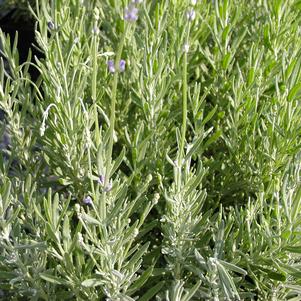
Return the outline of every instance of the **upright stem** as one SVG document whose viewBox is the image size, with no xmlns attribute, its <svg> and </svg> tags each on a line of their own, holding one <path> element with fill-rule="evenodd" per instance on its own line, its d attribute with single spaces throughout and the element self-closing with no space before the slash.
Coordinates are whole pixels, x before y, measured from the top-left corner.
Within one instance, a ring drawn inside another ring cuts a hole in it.
<svg viewBox="0 0 301 301">
<path fill-rule="evenodd" d="M 112 158 L 113 144 L 114 129 L 115 123 L 115 111 L 116 103 L 117 87 L 119 75 L 119 61 L 120 63 L 123 48 L 128 26 L 126 25 L 125 29 L 119 44 L 118 47 L 115 60 L 115 71 L 113 81 L 112 91 L 111 102 L 111 113 L 110 117 L 109 138 L 109 144 L 107 158 L 108 158 L 106 172 L 105 183 L 107 186 L 109 179 L 110 167 Z"/>
<path fill-rule="evenodd" d="M 182 118 L 181 137 L 180 148 L 180 152 L 179 159 L 181 165 L 184 154 L 185 140 L 186 133 L 187 123 L 187 54 L 185 51 L 183 59 L 183 65 L 182 84 Z"/>
<path fill-rule="evenodd" d="M 90 149 L 91 147 L 91 143 L 90 139 L 91 141 L 90 137 L 89 140 L 88 144 L 90 145 L 87 146 L 88 156 L 89 171 L 90 183 L 92 191 L 93 196 L 94 200 L 96 196 L 94 186 L 93 179 L 92 174 L 93 176 L 92 169 L 91 153 Z"/>
<path fill-rule="evenodd" d="M 119 43 L 116 55 L 115 62 L 115 71 L 113 79 L 112 91 L 111 100 L 111 109 L 109 129 L 109 141 L 108 150 L 106 156 L 107 159 L 106 164 L 105 176 L 104 187 L 107 188 L 110 180 L 110 177 L 112 157 L 114 139 L 115 113 L 116 102 L 117 88 L 119 73 L 119 63 L 121 59 L 122 52 L 127 31 L 128 27 L 126 23 L 124 32 Z M 102 195 L 100 207 L 100 213 L 102 218 L 105 219 L 106 215 L 105 202 L 105 197 L 106 191 Z"/>
<path fill-rule="evenodd" d="M 109 146 L 108 155 L 109 161 L 110 161 L 112 157 L 113 144 L 113 140 L 115 121 L 115 111 L 116 103 L 117 87 L 119 75 L 118 69 L 119 71 L 119 61 L 120 63 L 123 48 L 128 26 L 126 25 L 124 32 L 120 41 L 116 55 L 115 64 L 115 71 L 113 81 L 112 91 L 111 102 L 111 106 L 110 125 Z M 107 167 L 106 173 L 108 173 L 108 169 Z M 108 181 L 108 179 L 106 176 L 106 181 Z M 109 167 L 110 163 L 106 166 Z"/>
<path fill-rule="evenodd" d="M 176 182 L 177 191 L 179 194 L 182 188 L 181 182 L 182 178 L 182 163 L 184 155 L 185 140 L 187 125 L 187 52 L 185 48 L 184 51 L 183 57 L 182 86 L 182 119 L 181 136 L 179 150 L 178 160 L 177 165 Z M 174 274 L 174 278 L 178 280 L 182 279 L 181 278 L 181 265 L 178 261 L 175 264 Z M 184 43 L 188 43 L 189 39 L 190 26 L 188 24 L 188 28 L 186 38 L 186 42 Z"/>
<path fill-rule="evenodd" d="M 187 125 L 187 51 L 184 50 L 183 58 L 182 85 L 182 120 L 181 135 L 181 139 L 180 141 L 178 161 L 177 184 L 178 191 L 180 191 L 181 187 L 182 164 L 182 163 L 184 155 L 185 141 L 185 140 Z M 190 26 L 188 24 L 188 28 L 186 38 L 186 43 L 188 43 L 189 39 Z"/>
<path fill-rule="evenodd" d="M 98 36 L 95 32 L 92 38 L 92 65 L 93 63 L 92 69 L 93 67 L 92 76 L 92 97 L 94 109 L 95 129 L 96 140 L 97 148 L 100 142 L 100 136 L 98 119 L 97 104 L 97 92 L 96 94 L 97 86 L 97 68 L 98 70 L 97 57 L 98 45 L 99 41 Z M 97 28 L 97 21 L 95 21 L 95 28 Z"/>
</svg>

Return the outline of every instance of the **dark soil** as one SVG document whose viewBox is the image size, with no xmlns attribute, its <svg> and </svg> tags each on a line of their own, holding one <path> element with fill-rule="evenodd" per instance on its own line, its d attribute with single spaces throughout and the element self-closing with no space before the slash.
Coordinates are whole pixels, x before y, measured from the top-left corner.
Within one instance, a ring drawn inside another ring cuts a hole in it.
<svg viewBox="0 0 301 301">
<path fill-rule="evenodd" d="M 9 34 L 11 38 L 11 42 L 12 44 L 15 38 L 16 31 L 18 31 L 18 46 L 20 63 L 25 62 L 27 58 L 30 47 L 32 51 L 32 60 L 34 56 L 41 57 L 41 53 L 36 49 L 32 46 L 35 42 L 34 25 L 34 20 L 30 18 L 18 18 L 14 17 L 17 13 L 14 9 L 4 16 L 5 17 L 0 18 L 0 27 L 4 33 Z M 29 70 L 32 80 L 36 81 L 39 75 L 38 70 L 31 66 Z"/>
</svg>

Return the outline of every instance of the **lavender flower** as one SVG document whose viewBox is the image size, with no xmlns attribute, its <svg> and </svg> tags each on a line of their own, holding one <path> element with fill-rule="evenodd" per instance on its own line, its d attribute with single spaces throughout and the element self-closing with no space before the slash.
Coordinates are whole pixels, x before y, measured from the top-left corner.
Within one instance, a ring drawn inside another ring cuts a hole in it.
<svg viewBox="0 0 301 301">
<path fill-rule="evenodd" d="M 109 72 L 112 73 L 116 72 L 115 71 L 115 64 L 113 60 L 109 60 L 107 64 Z"/>
<path fill-rule="evenodd" d="M 122 59 L 121 59 L 119 63 L 119 68 L 120 72 L 124 72 L 125 71 L 126 61 Z"/>
<path fill-rule="evenodd" d="M 191 9 L 187 11 L 186 16 L 188 20 L 189 21 L 193 21 L 195 18 L 196 14 L 194 10 L 195 9 Z"/>
<path fill-rule="evenodd" d="M 104 192 L 108 192 L 111 191 L 112 187 L 112 182 L 111 180 L 105 188 L 104 187 Z"/>
<path fill-rule="evenodd" d="M 92 205 L 93 204 L 92 199 L 90 196 L 88 196 L 83 199 L 83 203 L 86 205 Z"/>
<path fill-rule="evenodd" d="M 105 181 L 105 177 L 102 175 L 100 175 L 98 179 L 98 183 L 101 185 L 104 185 Z"/>
<path fill-rule="evenodd" d="M 98 35 L 99 33 L 100 32 L 98 27 L 96 26 L 95 25 L 92 29 L 92 33 L 95 35 Z"/>
<path fill-rule="evenodd" d="M 51 21 L 50 20 L 47 24 L 47 25 L 49 29 L 50 30 L 54 30 L 55 28 L 55 26 L 53 22 Z"/>
<path fill-rule="evenodd" d="M 138 17 L 138 9 L 132 4 L 129 5 L 129 6 L 125 8 L 124 15 L 124 20 L 131 22 L 133 22 L 137 21 Z"/>
</svg>

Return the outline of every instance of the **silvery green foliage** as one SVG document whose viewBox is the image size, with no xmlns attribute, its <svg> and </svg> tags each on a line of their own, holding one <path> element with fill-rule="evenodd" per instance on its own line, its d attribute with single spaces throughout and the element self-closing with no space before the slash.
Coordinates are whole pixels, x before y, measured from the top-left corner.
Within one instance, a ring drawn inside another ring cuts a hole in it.
<svg viewBox="0 0 301 301">
<path fill-rule="evenodd" d="M 32 58 L 29 52 L 28 61 L 20 65 L 16 38 L 13 42 L 1 32 L 0 93 L 1 125 L 0 184 L 0 300 L 166 300 L 170 301 L 207 300 L 301 300 L 300 248 L 300 116 L 300 1 L 287 0 L 233 1 L 226 0 L 212 1 L 119 1 L 53 0 L 37 2 L 29 10 L 36 23 L 36 46 L 43 54 L 42 58 Z M 31 64 L 40 72 L 39 80 L 33 82 L 28 71 Z"/>
</svg>

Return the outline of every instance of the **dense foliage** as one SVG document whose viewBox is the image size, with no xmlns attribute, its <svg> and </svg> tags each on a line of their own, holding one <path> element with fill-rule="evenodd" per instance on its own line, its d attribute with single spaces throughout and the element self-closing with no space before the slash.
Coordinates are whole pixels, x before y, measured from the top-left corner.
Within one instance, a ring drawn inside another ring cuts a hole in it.
<svg viewBox="0 0 301 301">
<path fill-rule="evenodd" d="M 36 22 L 36 46 L 41 52 L 41 58 L 28 56 L 27 62 L 20 64 L 16 37 L 14 43 L 0 31 L 2 50 L 0 69 L 0 107 L 3 113 L 0 129 L 1 136 L 0 171 L 0 300 L 158 300 L 177 301 L 200 300 L 301 300 L 301 188 L 300 184 L 301 108 L 301 1 L 291 0 L 133 0 L 39 0 L 29 10 Z M 31 79 L 28 66 L 35 66 L 40 75 L 37 81 Z"/>
</svg>

